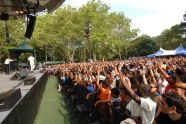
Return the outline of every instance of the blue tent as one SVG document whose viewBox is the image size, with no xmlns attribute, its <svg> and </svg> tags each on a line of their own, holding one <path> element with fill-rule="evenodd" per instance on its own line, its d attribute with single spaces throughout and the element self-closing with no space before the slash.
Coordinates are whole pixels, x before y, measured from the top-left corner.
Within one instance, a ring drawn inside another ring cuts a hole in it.
<svg viewBox="0 0 186 124">
<path fill-rule="evenodd" d="M 182 45 L 181 43 L 178 48 L 174 49 L 176 50 L 176 55 L 186 55 L 186 50 Z"/>
<path fill-rule="evenodd" d="M 152 58 L 153 57 L 158 56 L 164 53 L 165 50 L 161 48 L 160 47 L 160 51 L 159 49 L 156 53 L 148 55 L 147 56 L 148 58 Z"/>
</svg>

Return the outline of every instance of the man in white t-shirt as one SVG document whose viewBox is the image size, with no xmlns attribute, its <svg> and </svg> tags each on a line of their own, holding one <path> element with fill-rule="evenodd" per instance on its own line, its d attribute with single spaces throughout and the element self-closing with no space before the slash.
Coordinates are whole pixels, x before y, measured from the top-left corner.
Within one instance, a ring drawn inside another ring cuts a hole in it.
<svg viewBox="0 0 186 124">
<path fill-rule="evenodd" d="M 126 107 L 129 111 L 130 111 L 131 115 L 130 119 L 131 118 L 137 123 L 148 124 L 152 124 L 154 120 L 156 111 L 156 103 L 152 100 L 151 100 L 149 96 L 150 96 L 150 92 L 151 90 L 149 85 L 145 84 L 140 84 L 137 89 L 136 94 L 131 88 L 128 84 L 130 83 L 130 80 L 127 80 L 127 78 L 121 71 L 121 69 L 122 65 L 120 65 L 118 69 L 119 71 L 121 81 L 126 90 L 129 94 L 133 100 L 130 101 Z"/>
<path fill-rule="evenodd" d="M 5 60 L 4 64 L 5 66 L 5 72 L 6 74 L 10 74 L 10 62 L 12 61 L 16 61 L 14 60 L 9 57 Z"/>
<path fill-rule="evenodd" d="M 35 67 L 35 59 L 32 54 L 28 59 L 28 60 L 30 64 L 31 71 L 33 71 Z"/>
<path fill-rule="evenodd" d="M 126 109 L 128 109 L 130 112 L 132 117 L 140 117 L 141 120 L 142 118 L 142 124 L 151 124 L 153 121 L 155 117 L 156 107 L 156 103 L 148 97 L 146 98 L 144 98 L 140 97 L 141 101 L 141 103 L 139 104 L 133 100 L 132 100 L 127 104 Z"/>
</svg>

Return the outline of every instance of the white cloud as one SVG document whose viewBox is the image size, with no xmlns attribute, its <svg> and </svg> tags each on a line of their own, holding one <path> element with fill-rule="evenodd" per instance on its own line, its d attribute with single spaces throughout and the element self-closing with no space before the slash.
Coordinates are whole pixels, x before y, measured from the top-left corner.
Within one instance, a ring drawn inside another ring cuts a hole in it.
<svg viewBox="0 0 186 124">
<path fill-rule="evenodd" d="M 181 12 L 179 13 L 174 13 L 160 12 L 162 13 L 157 13 L 146 16 L 141 16 L 135 17 L 132 19 L 133 27 L 135 28 L 139 28 L 141 30 L 140 34 L 147 34 L 151 36 L 155 36 L 160 34 L 163 30 L 167 29 L 176 24 L 179 24 L 181 22 L 183 14 Z"/>
<path fill-rule="evenodd" d="M 90 0 L 66 0 L 64 3 L 64 5 L 70 5 L 74 7 L 80 7 L 88 2 Z"/>
<path fill-rule="evenodd" d="M 134 28 L 138 28 L 141 30 L 140 34 L 147 34 L 151 36 L 155 36 L 158 35 L 164 30 L 176 24 L 179 24 L 183 19 L 183 15 L 186 10 L 186 0 L 101 0 L 107 3 L 112 7 L 113 6 L 119 6 L 127 4 L 128 5 L 134 8 L 145 10 L 154 10 L 153 13 L 143 16 L 135 16 L 131 17 L 132 21 L 132 24 Z M 65 4 L 69 4 L 75 7 L 79 7 L 86 3 L 90 0 L 67 0 Z M 123 8 L 125 14 L 125 8 Z"/>
</svg>

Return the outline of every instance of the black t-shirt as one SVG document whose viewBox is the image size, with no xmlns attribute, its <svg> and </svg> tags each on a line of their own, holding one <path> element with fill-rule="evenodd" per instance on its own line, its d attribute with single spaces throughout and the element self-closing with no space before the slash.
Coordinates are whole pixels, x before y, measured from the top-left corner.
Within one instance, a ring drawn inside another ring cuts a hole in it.
<svg viewBox="0 0 186 124">
<path fill-rule="evenodd" d="M 186 114 L 182 114 L 181 118 L 178 120 L 171 120 L 167 114 L 161 113 L 160 114 L 157 118 L 156 121 L 157 124 L 186 124 Z"/>
</svg>

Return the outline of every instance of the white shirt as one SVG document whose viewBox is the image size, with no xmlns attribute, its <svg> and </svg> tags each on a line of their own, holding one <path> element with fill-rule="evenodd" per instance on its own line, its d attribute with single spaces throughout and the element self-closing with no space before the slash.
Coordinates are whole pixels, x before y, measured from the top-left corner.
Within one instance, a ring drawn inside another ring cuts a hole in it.
<svg viewBox="0 0 186 124">
<path fill-rule="evenodd" d="M 32 56 L 31 55 L 28 59 L 28 60 L 31 64 L 35 64 L 34 63 L 35 58 Z"/>
<path fill-rule="evenodd" d="M 131 116 L 140 116 L 142 119 L 142 124 L 152 124 L 153 121 L 155 117 L 156 107 L 156 103 L 148 97 L 149 98 L 141 98 L 141 103 L 140 105 L 133 100 L 132 100 L 127 104 L 126 108 L 131 112 Z"/>
<path fill-rule="evenodd" d="M 14 60 L 7 58 L 4 63 L 5 64 L 10 64 L 11 60 L 12 61 Z"/>
<path fill-rule="evenodd" d="M 163 81 L 161 80 L 158 81 L 158 87 L 159 85 L 158 91 L 161 93 L 159 94 L 164 94 L 165 92 L 165 88 L 170 84 L 164 79 Z"/>
</svg>

